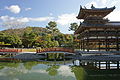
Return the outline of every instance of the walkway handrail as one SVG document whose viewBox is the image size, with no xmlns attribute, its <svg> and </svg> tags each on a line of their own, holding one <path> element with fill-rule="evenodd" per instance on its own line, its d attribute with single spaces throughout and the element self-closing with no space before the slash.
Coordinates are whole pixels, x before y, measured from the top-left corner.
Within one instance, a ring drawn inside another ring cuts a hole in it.
<svg viewBox="0 0 120 80">
<path fill-rule="evenodd" d="M 36 49 L 36 53 L 49 52 L 54 51 L 58 51 L 67 52 L 74 53 L 74 49 L 62 48 L 44 48 L 40 49 Z"/>
<path fill-rule="evenodd" d="M 22 52 L 22 49 L 0 49 L 0 52 Z"/>
</svg>

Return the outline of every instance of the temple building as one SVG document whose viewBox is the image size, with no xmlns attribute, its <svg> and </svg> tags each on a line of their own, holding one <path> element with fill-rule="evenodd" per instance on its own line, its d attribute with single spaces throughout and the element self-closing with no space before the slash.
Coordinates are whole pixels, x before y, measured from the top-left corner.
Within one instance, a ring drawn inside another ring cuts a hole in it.
<svg viewBox="0 0 120 80">
<path fill-rule="evenodd" d="M 92 50 L 97 51 L 120 51 L 120 22 L 112 22 L 108 20 L 110 19 L 105 18 L 106 16 L 112 12 L 115 8 L 115 6 L 110 8 L 95 8 L 92 4 L 91 9 L 88 9 L 85 7 L 86 8 L 80 7 L 80 11 L 77 17 L 77 19 L 81 19 L 85 20 L 83 21 L 75 32 L 75 34 L 79 35 L 80 37 L 80 49 L 83 51 L 94 51 Z"/>
</svg>

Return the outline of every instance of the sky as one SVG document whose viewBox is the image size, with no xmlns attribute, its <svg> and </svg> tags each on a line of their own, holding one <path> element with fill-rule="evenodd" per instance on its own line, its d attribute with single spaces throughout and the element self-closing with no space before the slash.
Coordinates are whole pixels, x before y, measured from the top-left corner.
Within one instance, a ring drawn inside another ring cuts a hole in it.
<svg viewBox="0 0 120 80">
<path fill-rule="evenodd" d="M 27 26 L 40 27 L 46 27 L 49 21 L 55 21 L 57 24 L 58 29 L 63 33 L 68 34 L 70 34 L 74 32 L 72 31 L 67 30 L 69 29 L 70 23 L 71 23 L 75 22 L 79 24 L 81 20 L 76 19 L 76 17 L 78 14 L 80 9 L 80 5 L 87 7 L 85 8 L 90 8 L 92 3 L 96 8 L 112 7 L 115 6 L 116 8 L 112 13 L 105 17 L 113 21 L 120 21 L 120 8 L 119 3 L 120 5 L 120 0 L 0 0 L 0 30 L 2 30 L 12 28 L 19 28 Z"/>
</svg>

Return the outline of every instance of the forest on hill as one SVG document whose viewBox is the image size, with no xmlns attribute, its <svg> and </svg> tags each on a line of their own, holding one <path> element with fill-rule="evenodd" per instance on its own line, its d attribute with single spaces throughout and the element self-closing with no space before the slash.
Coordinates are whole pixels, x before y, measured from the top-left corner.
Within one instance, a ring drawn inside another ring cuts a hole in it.
<svg viewBox="0 0 120 80">
<path fill-rule="evenodd" d="M 52 21 L 50 21 L 46 27 L 47 28 L 37 27 L 30 27 L 30 26 L 25 28 L 15 29 L 9 29 L 1 31 L 0 32 L 0 45 L 9 45 L 9 47 L 18 48 L 35 48 L 39 47 L 43 48 L 58 47 L 74 48 L 77 48 L 79 44 L 78 40 L 76 38 L 73 34 L 65 34 L 61 33 L 57 27 L 57 26 L 56 22 Z M 73 24 L 70 28 L 70 30 L 73 30 L 75 27 Z"/>
</svg>

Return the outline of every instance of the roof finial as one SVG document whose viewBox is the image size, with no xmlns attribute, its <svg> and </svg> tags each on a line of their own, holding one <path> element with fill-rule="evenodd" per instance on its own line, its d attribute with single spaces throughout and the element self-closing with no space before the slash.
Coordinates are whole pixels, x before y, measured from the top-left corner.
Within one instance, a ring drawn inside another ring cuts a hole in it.
<svg viewBox="0 0 120 80">
<path fill-rule="evenodd" d="M 81 4 L 80 7 L 81 8 L 82 8 Z"/>
<path fill-rule="evenodd" d="M 92 3 L 91 8 L 94 9 L 95 8 Z"/>
<path fill-rule="evenodd" d="M 115 7 L 114 5 L 113 9 L 117 8 Z"/>
</svg>

